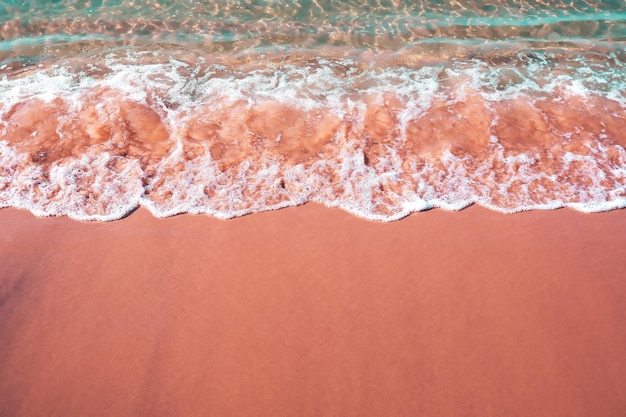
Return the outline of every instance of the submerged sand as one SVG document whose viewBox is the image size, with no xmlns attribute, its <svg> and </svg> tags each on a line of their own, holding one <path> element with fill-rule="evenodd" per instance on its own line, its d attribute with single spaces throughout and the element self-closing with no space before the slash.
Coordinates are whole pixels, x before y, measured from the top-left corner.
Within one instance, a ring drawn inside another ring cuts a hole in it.
<svg viewBox="0 0 626 417">
<path fill-rule="evenodd" d="M 63 218 L 37 218 L 26 212 L 8 208 L 0 212 L 0 413 L 4 416 L 425 416 L 623 416 L 626 412 L 626 272 L 626 210 L 589 215 L 569 210 L 502 215 L 476 206 L 456 213 L 433 209 L 389 224 L 368 222 L 341 211 L 312 204 L 224 221 L 205 216 L 184 215 L 158 220 L 142 209 L 123 220 L 110 223 L 83 223 Z"/>
</svg>

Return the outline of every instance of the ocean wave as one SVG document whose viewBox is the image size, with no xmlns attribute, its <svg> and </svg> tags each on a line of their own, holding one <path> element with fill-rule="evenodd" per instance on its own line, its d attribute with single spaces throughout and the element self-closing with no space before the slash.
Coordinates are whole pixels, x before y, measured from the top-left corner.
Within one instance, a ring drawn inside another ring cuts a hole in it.
<svg viewBox="0 0 626 417">
<path fill-rule="evenodd" d="M 602 211 L 626 206 L 626 115 L 626 80 L 623 56 L 619 50 L 602 53 L 557 50 L 477 51 L 465 59 L 431 62 L 410 53 L 361 52 L 353 57 L 323 58 L 309 54 L 266 54 L 239 56 L 122 49 L 93 57 L 72 58 L 5 71 L 0 83 L 0 129 L 0 206 L 22 207 L 40 215 L 65 215 L 82 220 L 114 220 L 143 205 L 160 217 L 186 212 L 205 213 L 224 218 L 315 201 L 368 219 L 390 221 L 433 206 L 456 210 L 475 203 L 503 212 L 570 207 L 585 211 Z"/>
</svg>

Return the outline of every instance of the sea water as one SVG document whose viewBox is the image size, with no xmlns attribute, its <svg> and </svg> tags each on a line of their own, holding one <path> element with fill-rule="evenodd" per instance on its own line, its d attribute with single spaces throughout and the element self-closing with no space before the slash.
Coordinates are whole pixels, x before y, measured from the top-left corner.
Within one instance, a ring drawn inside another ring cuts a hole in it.
<svg viewBox="0 0 626 417">
<path fill-rule="evenodd" d="M 67 215 L 76 219 L 114 220 L 143 205 L 158 217 L 186 212 L 210 214 L 222 218 L 313 202 L 344 209 L 364 218 L 387 221 L 435 207 L 457 210 L 474 203 L 502 212 L 569 207 L 589 212 L 626 207 L 626 4 L 621 0 L 423 0 L 221 0 L 215 1 L 123 0 L 0 0 L 0 207 L 20 207 L 39 215 Z"/>
</svg>

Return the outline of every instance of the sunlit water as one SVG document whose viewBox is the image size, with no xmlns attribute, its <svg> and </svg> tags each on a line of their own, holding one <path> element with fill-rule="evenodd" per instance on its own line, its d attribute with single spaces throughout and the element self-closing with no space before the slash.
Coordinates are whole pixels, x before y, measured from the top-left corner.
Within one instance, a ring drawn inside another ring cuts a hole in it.
<svg viewBox="0 0 626 417">
<path fill-rule="evenodd" d="M 569 206 L 589 212 L 626 207 L 626 7 L 622 1 L 362 1 L 23 1 L 0 1 L 0 206 L 24 207 L 39 215 L 67 215 L 82 219 L 116 220 L 142 204 L 159 217 L 184 212 L 207 213 L 224 218 L 315 201 L 372 219 L 393 220 L 434 206 L 457 210 L 474 202 L 504 212 Z"/>
</svg>

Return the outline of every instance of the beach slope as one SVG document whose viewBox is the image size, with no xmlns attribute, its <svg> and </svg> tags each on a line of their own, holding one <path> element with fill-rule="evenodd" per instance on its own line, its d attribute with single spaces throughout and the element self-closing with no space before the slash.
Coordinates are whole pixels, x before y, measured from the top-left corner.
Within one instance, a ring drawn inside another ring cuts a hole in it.
<svg viewBox="0 0 626 417">
<path fill-rule="evenodd" d="M 224 221 L 205 216 L 182 215 L 158 220 L 142 208 L 123 220 L 107 223 L 74 221 L 63 217 L 37 218 L 24 210 L 0 210 L 0 416 L 6 416 L 336 416 L 551 416 L 622 416 L 626 414 L 626 275 L 626 210 L 585 215 L 568 209 L 504 215 L 475 206 L 458 212 L 431 209 L 388 224 L 365 221 L 338 210 L 311 204 Z"/>
</svg>

